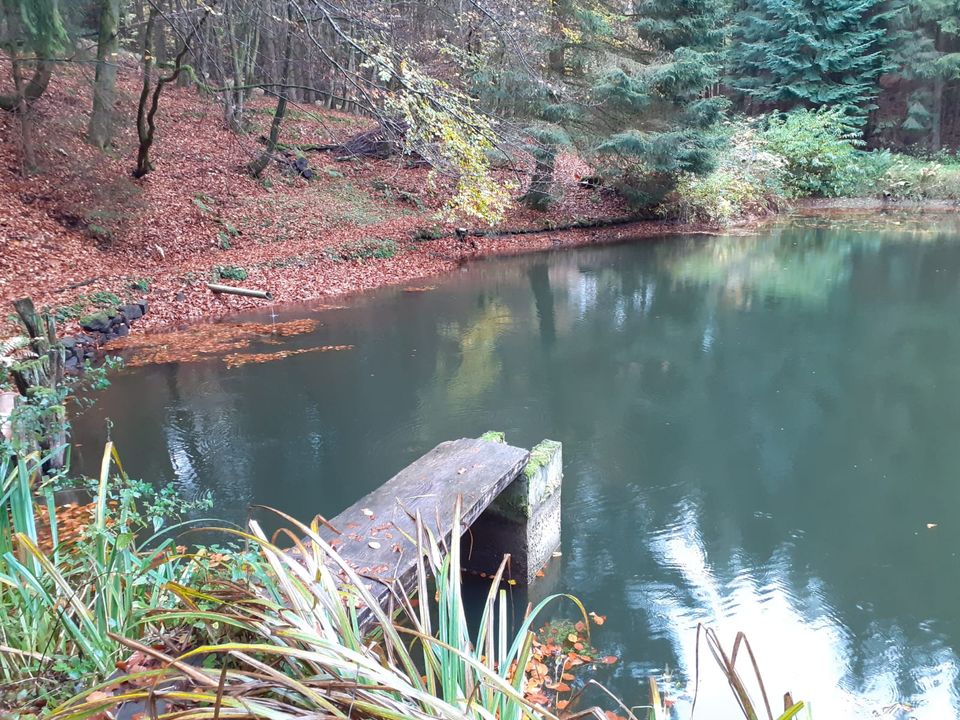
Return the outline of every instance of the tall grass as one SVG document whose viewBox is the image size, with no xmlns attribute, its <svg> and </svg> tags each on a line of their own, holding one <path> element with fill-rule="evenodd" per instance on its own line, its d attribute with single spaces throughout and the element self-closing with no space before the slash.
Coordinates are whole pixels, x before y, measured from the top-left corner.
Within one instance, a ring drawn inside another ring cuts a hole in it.
<svg viewBox="0 0 960 720">
<path fill-rule="evenodd" d="M 133 494 L 111 492 L 112 476 L 122 483 L 127 480 L 112 442 L 106 445 L 96 487 L 91 521 L 80 539 L 65 548 L 59 541 L 59 531 L 53 493 L 48 484 L 41 491 L 41 501 L 47 506 L 48 528 L 38 527 L 36 504 L 44 458 L 38 453 L 6 457 L 0 463 L 0 606 L 0 678 L 7 682 L 35 681 L 39 693 L 43 684 L 57 684 L 63 665 L 101 676 L 112 672 L 122 646 L 116 638 L 142 636 L 142 620 L 150 610 L 170 603 L 169 582 L 189 582 L 193 568 L 172 553 L 172 540 L 154 542 L 154 537 L 138 542 L 135 518 L 139 517 Z M 49 533 L 51 550 L 42 550 L 42 529 Z"/>
<path fill-rule="evenodd" d="M 206 573 L 203 549 L 191 554 L 175 552 L 170 541 L 138 542 L 135 530 L 138 510 L 130 496 L 110 492 L 111 482 L 127 482 L 115 448 L 107 444 L 95 490 L 91 525 L 83 541 L 68 549 L 58 542 L 52 492 L 43 492 L 51 516 L 52 550 L 42 551 L 34 487 L 43 459 L 36 454 L 3 462 L 0 501 L 0 670 L 3 681 L 29 687 L 29 697 L 46 695 L 60 703 L 46 714 L 54 720 L 98 719 L 128 703 L 139 703 L 155 716 L 172 713 L 191 720 L 230 718 L 379 718 L 383 720 L 560 720 L 554 709 L 535 703 L 525 686 L 534 651 L 534 624 L 549 602 L 568 599 L 589 629 L 589 615 L 577 599 L 563 594 L 549 597 L 530 610 L 515 629 L 510 628 L 508 598 L 502 587 L 506 561 L 493 576 L 479 612 L 479 622 L 470 622 L 464 601 L 459 533 L 447 542 L 417 516 L 415 536 L 408 539 L 417 547 L 415 599 L 397 584 L 390 609 L 382 607 L 372 591 L 374 581 L 362 575 L 318 534 L 321 518 L 308 525 L 277 512 L 289 527 L 269 537 L 255 520 L 246 531 L 228 530 L 256 551 L 226 555 L 221 572 Z M 748 720 L 774 719 L 749 643 L 739 635 L 729 656 L 711 630 L 703 634 Z M 630 720 L 642 709 L 650 720 L 666 720 L 671 714 L 654 681 L 650 683 L 651 705 L 631 709 L 591 679 L 586 685 L 604 691 Z M 742 646 L 750 655 L 765 702 L 758 713 L 735 666 Z M 63 702 L 49 685 L 63 681 L 57 662 L 78 663 L 81 693 Z M 607 717 L 599 709 L 565 710 L 583 690 L 562 706 L 564 720 Z M 792 703 L 777 720 L 793 720 L 804 706 Z M 461 509 L 458 502 L 453 523 L 459 529 Z M 278 538 L 292 540 L 292 547 L 280 547 Z"/>
<path fill-rule="evenodd" d="M 116 679 L 103 686 L 127 688 L 113 696 L 85 693 L 57 708 L 52 717 L 74 720 L 93 716 L 121 702 L 159 697 L 188 711 L 192 719 L 240 716 L 282 720 L 321 713 L 327 717 L 428 718 L 490 720 L 555 720 L 556 715 L 524 698 L 524 673 L 534 639 L 530 629 L 537 614 L 555 597 L 542 601 L 513 633 L 508 632 L 507 600 L 500 588 L 503 566 L 492 580 L 476 632 L 471 632 L 462 596 L 459 539 L 455 536 L 448 548 L 418 519 L 417 604 L 399 587 L 394 597 L 399 619 L 379 604 L 370 590 L 370 581 L 362 577 L 317 533 L 318 523 L 307 526 L 283 514 L 293 531 L 284 533 L 295 540 L 294 550 L 283 550 L 268 538 L 254 520 L 240 537 L 258 546 L 263 562 L 250 583 L 220 583 L 199 593 L 178 588 L 186 602 L 182 609 L 153 615 L 152 621 L 202 624 L 211 635 L 231 627 L 230 639 L 200 645 L 177 657 L 149 650 L 160 666 L 132 677 Z M 359 608 L 369 608 L 372 620 L 362 628 Z M 142 645 L 120 640 L 133 649 L 144 651 Z M 588 617 L 582 606 L 574 600 L 585 621 Z"/>
</svg>

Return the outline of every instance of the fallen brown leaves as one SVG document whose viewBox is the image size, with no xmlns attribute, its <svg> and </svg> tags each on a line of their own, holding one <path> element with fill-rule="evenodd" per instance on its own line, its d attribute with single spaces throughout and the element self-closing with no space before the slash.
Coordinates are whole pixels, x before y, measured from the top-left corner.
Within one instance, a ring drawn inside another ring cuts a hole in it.
<svg viewBox="0 0 960 720">
<path fill-rule="evenodd" d="M 339 163 L 324 154 L 309 154 L 317 178 L 311 181 L 283 176 L 274 164 L 262 184 L 246 176 L 241 168 L 260 151 L 255 132 L 241 136 L 222 128 L 218 107 L 189 88 L 169 88 L 160 104 L 155 152 L 156 170 L 140 181 L 129 176 L 136 152 L 135 113 L 140 71 L 133 60 L 120 62 L 118 82 L 118 131 L 113 154 L 102 153 L 84 141 L 91 98 L 89 77 L 69 63 L 57 69 L 47 93 L 36 103 L 40 172 L 21 178 L 15 142 L 16 122 L 13 114 L 0 113 L 0 301 L 31 294 L 40 306 L 63 306 L 98 290 L 129 297 L 135 280 L 149 280 L 150 313 L 135 325 L 135 331 L 165 329 L 263 306 L 262 300 L 209 293 L 206 287 L 215 266 L 233 265 L 247 270 L 245 285 L 269 290 L 278 303 L 313 301 L 390 284 L 401 284 L 451 270 L 466 258 L 580 244 L 641 233 L 637 230 L 580 231 L 477 239 L 477 249 L 467 249 L 450 236 L 455 225 L 436 218 L 446 198 L 443 178 L 429 190 L 424 167 L 406 167 L 395 159 Z M 624 215 L 627 209 L 612 195 L 581 187 L 576 180 L 590 169 L 572 155 L 558 158 L 557 175 L 563 198 L 548 214 L 513 206 L 501 227 L 527 228 Z M 284 125 L 284 139 L 320 143 L 332 139 L 331 128 L 344 137 L 364 128 L 365 120 L 304 105 L 296 108 Z M 341 244 L 373 238 L 393 238 L 400 250 L 392 259 L 335 262 L 326 251 Z M 271 108 L 270 99 L 252 99 L 251 122 L 265 124 L 269 115 L 257 111 Z M 441 239 L 413 242 L 418 230 L 428 228 L 445 234 Z M 374 184 L 388 176 L 393 192 L 385 193 Z M 419 198 L 420 208 L 400 199 L 402 193 Z M 644 231 L 664 231 L 666 224 L 649 224 Z M 411 293 L 432 289 L 409 287 Z M 457 222 L 474 228 L 469 219 Z M 10 76 L 1 66 L 0 78 Z"/>
<path fill-rule="evenodd" d="M 204 360 L 232 351 L 248 348 L 254 341 L 270 342 L 276 338 L 289 337 L 311 332 L 319 325 L 318 320 L 303 319 L 274 324 L 262 323 L 218 323 L 205 325 L 200 332 L 196 328 L 192 330 L 125 337 L 112 342 L 109 347 L 110 351 L 122 353 L 127 366 L 141 366 L 150 364 L 176 362 L 180 363 Z M 286 351 L 288 356 L 293 351 Z"/>
<path fill-rule="evenodd" d="M 538 631 L 532 645 L 532 654 L 525 670 L 526 680 L 524 687 L 524 695 L 531 703 L 564 711 L 576 696 L 570 683 L 576 681 L 576 673 L 586 668 L 618 662 L 615 656 L 600 657 L 596 649 L 590 643 L 590 631 L 587 623 L 582 621 L 574 622 L 558 621 L 544 626 Z M 593 624 L 602 625 L 606 618 L 591 612 L 589 617 Z"/>
<path fill-rule="evenodd" d="M 272 353 L 252 353 L 242 354 L 236 353 L 227 355 L 223 358 L 228 368 L 235 368 L 250 363 L 262 363 L 282 359 L 288 357 L 306 353 L 318 352 L 341 351 L 353 349 L 354 345 L 328 345 L 309 348 L 279 351 Z"/>
</svg>

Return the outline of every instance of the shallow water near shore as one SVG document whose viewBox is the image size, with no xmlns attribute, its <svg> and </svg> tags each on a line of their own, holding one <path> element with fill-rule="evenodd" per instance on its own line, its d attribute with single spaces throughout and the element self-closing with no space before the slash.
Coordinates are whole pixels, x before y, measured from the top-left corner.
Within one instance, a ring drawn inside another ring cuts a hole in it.
<svg viewBox="0 0 960 720">
<path fill-rule="evenodd" d="M 600 651 L 623 658 L 597 676 L 629 704 L 647 703 L 646 678 L 671 668 L 679 687 L 677 717 L 687 718 L 694 681 L 697 624 L 714 626 L 728 643 L 740 629 L 749 636 L 774 707 L 786 691 L 813 703 L 814 718 L 951 718 L 960 714 L 957 647 L 960 643 L 960 441 L 960 221 L 949 215 L 863 215 L 855 217 L 802 217 L 746 235 L 670 238 L 485 261 L 411 289 L 389 288 L 357 297 L 344 308 L 312 313 L 317 329 L 248 350 L 263 354 L 352 344 L 348 351 L 303 353 L 230 367 L 217 355 L 197 362 L 156 364 L 122 370 L 74 427 L 79 467 L 95 474 L 109 416 L 125 468 L 134 476 L 175 483 L 187 496 L 209 490 L 216 501 L 212 515 L 242 523 L 254 503 L 272 506 L 307 520 L 316 513 L 333 516 L 441 441 L 501 429 L 512 444 L 530 447 L 545 436 L 564 442 L 563 557 L 552 569 L 556 591 L 569 591 L 608 619 L 592 638 Z M 701 646 L 699 718 L 739 718 L 732 695 Z M 263 324 L 305 317 L 303 308 L 247 318 Z"/>
</svg>

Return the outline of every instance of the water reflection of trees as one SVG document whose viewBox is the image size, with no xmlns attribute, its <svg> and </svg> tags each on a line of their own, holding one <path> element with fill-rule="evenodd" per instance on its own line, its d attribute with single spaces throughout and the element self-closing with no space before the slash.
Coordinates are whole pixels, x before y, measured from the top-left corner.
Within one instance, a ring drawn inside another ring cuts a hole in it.
<svg viewBox="0 0 960 720">
<path fill-rule="evenodd" d="M 772 298 L 822 304 L 832 289 L 848 281 L 851 268 L 851 255 L 875 253 L 887 242 L 926 242 L 955 241 L 956 235 L 949 227 L 913 225 L 892 228 L 890 224 L 875 224 L 873 231 L 865 231 L 865 225 L 840 224 L 811 219 L 807 222 L 773 228 L 754 235 L 682 240 L 661 246 L 658 259 L 676 281 L 695 285 L 707 285 L 720 291 L 724 299 L 738 307 L 748 307 L 753 301 Z"/>
</svg>

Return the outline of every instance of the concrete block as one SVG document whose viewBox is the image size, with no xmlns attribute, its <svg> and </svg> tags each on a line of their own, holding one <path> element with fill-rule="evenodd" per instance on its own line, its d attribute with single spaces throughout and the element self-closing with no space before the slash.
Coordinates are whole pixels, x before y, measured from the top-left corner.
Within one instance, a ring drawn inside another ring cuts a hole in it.
<svg viewBox="0 0 960 720">
<path fill-rule="evenodd" d="M 531 450 L 531 456 L 523 471 L 493 502 L 473 525 L 463 546 L 466 559 L 465 566 L 475 571 L 494 573 L 505 555 L 510 555 L 509 577 L 519 583 L 528 584 L 536 580 L 536 573 L 546 565 L 560 545 L 561 526 L 562 446 L 558 441 L 545 440 Z"/>
</svg>

